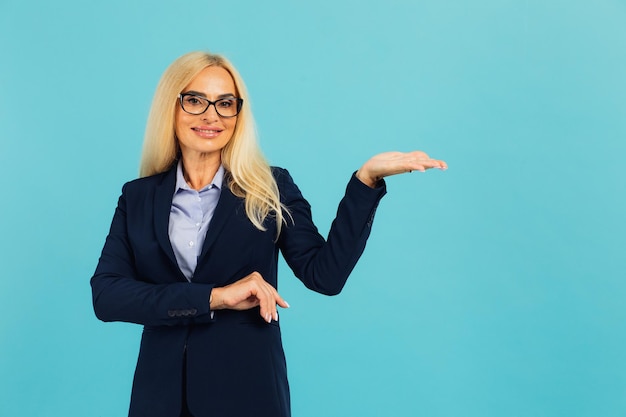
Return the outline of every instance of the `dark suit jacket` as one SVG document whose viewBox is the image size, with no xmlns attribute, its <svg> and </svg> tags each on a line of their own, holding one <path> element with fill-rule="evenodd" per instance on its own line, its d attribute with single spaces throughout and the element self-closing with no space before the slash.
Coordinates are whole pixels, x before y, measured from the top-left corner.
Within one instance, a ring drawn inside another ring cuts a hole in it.
<svg viewBox="0 0 626 417">
<path fill-rule="evenodd" d="M 277 262 L 279 249 L 294 273 L 309 289 L 325 294 L 338 294 L 365 247 L 377 203 L 385 193 L 384 183 L 378 189 L 370 189 L 353 176 L 349 183 L 326 241 L 319 234 L 311 218 L 310 207 L 286 170 L 273 167 L 282 201 L 290 210 L 293 220 L 284 225 L 279 239 L 275 242 L 276 226 L 274 219 L 266 219 L 266 232 L 257 230 L 247 218 L 243 202 L 224 185 L 192 281 L 188 282 L 178 267 L 168 236 L 168 224 L 175 183 L 175 166 L 169 171 L 125 184 L 95 274 L 91 280 L 94 308 L 100 320 L 138 323 L 144 327 L 133 385 L 129 415 L 133 417 L 178 417 L 181 409 L 183 366 L 186 353 L 186 383 L 189 408 L 195 417 L 214 416 L 290 416 L 288 381 L 278 322 L 266 323 L 259 317 L 258 308 L 242 312 L 229 310 L 210 311 L 208 300 L 213 287 L 228 285 L 257 270 L 273 286 L 277 287 Z"/>
</svg>

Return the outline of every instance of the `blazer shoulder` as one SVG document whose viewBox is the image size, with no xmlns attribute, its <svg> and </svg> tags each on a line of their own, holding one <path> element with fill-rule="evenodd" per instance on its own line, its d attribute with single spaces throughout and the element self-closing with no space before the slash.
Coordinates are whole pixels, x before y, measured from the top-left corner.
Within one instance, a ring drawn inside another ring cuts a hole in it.
<svg viewBox="0 0 626 417">
<path fill-rule="evenodd" d="M 284 168 L 275 166 L 270 166 L 271 171 L 275 179 L 278 181 L 281 177 L 286 176 L 290 176 L 288 171 Z"/>
<path fill-rule="evenodd" d="M 301 191 L 291 176 L 288 170 L 280 167 L 271 166 L 272 172 L 277 184 L 279 191 L 281 203 L 290 206 L 299 202 L 305 202 L 307 206 L 308 204 L 304 198 Z"/>
<path fill-rule="evenodd" d="M 274 178 L 281 193 L 291 189 L 297 187 L 291 175 L 287 169 L 281 167 L 271 166 L 272 174 Z"/>
<path fill-rule="evenodd" d="M 274 178 L 279 188 L 286 186 L 294 185 L 294 181 L 290 174 L 288 170 L 284 168 L 275 166 L 271 166 L 271 171 Z"/>
</svg>

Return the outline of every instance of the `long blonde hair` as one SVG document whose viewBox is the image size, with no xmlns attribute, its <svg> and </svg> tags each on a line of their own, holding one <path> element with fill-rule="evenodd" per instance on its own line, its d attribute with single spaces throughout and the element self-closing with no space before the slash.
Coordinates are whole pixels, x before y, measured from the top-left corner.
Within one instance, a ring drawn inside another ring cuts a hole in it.
<svg viewBox="0 0 626 417">
<path fill-rule="evenodd" d="M 277 239 L 284 221 L 283 211 L 289 217 L 289 211 L 281 204 L 278 187 L 269 166 L 258 145 L 256 127 L 251 111 L 249 97 L 243 80 L 232 64 L 222 56 L 205 52 L 191 52 L 180 57 L 167 68 L 158 84 L 153 100 L 147 123 L 140 166 L 140 176 L 144 177 L 164 172 L 171 168 L 178 158 L 180 151 L 175 132 L 175 116 L 178 103 L 178 95 L 205 67 L 218 66 L 228 71 L 233 78 L 238 96 L 243 99 L 243 106 L 237 117 L 237 123 L 232 137 L 221 153 L 221 161 L 227 173 L 228 185 L 233 194 L 245 199 L 245 208 L 247 216 L 257 229 L 265 231 L 264 222 L 268 216 L 276 218 Z"/>
</svg>

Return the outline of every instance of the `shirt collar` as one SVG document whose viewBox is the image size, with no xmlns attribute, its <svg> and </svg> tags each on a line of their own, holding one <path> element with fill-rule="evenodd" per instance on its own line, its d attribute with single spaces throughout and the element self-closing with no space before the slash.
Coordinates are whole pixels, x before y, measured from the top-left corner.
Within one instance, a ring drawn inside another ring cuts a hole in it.
<svg viewBox="0 0 626 417">
<path fill-rule="evenodd" d="M 176 170 L 176 182 L 175 193 L 181 190 L 189 190 L 196 191 L 189 186 L 184 177 L 182 167 L 182 158 L 178 162 Z M 210 189 L 214 187 L 221 191 L 224 175 L 224 168 L 221 163 L 211 183 L 204 187 L 197 192 L 201 192 Z"/>
</svg>

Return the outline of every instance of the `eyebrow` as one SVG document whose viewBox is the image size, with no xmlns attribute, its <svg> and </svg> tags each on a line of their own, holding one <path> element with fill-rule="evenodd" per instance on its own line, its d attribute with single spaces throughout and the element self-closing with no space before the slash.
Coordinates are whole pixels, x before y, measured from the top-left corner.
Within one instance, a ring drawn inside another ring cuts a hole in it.
<svg viewBox="0 0 626 417">
<path fill-rule="evenodd" d="M 203 93 L 198 91 L 192 90 L 184 92 L 181 94 L 190 94 L 201 97 L 205 98 L 207 97 L 206 94 Z M 231 93 L 225 93 L 227 94 L 222 94 L 218 96 L 218 99 L 227 98 L 233 98 L 237 97 L 233 94 Z"/>
</svg>

